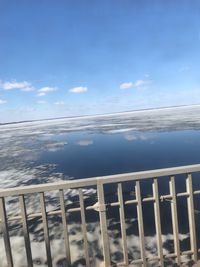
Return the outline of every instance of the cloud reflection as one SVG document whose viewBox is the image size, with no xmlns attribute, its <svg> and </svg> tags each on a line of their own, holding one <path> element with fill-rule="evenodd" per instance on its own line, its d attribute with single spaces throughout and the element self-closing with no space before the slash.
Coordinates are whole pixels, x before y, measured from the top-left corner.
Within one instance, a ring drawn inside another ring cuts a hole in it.
<svg viewBox="0 0 200 267">
<path fill-rule="evenodd" d="M 77 145 L 84 146 L 88 146 L 93 144 L 93 140 L 86 139 L 84 140 L 80 140 L 76 142 Z"/>
</svg>

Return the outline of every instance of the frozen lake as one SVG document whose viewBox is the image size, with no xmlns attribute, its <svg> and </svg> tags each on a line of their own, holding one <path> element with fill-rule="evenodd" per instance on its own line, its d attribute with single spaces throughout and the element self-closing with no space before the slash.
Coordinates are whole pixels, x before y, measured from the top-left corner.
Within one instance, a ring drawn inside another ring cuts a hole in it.
<svg viewBox="0 0 200 267">
<path fill-rule="evenodd" d="M 170 108 L 155 110 L 148 110 L 93 117 L 61 119 L 44 121 L 0 125 L 0 187 L 2 188 L 51 182 L 56 181 L 89 177 L 169 167 L 194 164 L 200 163 L 200 105 L 188 107 Z M 137 211 L 126 209 L 130 241 L 137 238 L 137 232 L 134 227 L 134 220 Z M 45 266 L 44 255 L 40 254 L 42 241 L 42 237 L 35 245 L 34 251 L 36 264 Z M 181 216 L 185 222 L 180 230 L 182 235 L 184 249 L 188 249 L 187 235 L 188 226 L 184 212 Z M 164 238 L 169 241 L 165 248 L 168 249 L 172 238 L 170 234 L 171 229 L 166 220 L 162 224 Z M 155 249 L 154 226 L 146 227 L 147 243 L 151 240 L 152 244 L 150 251 Z M 114 208 L 109 215 L 109 223 L 118 230 L 118 212 Z M 88 223 L 93 235 L 98 227 L 94 214 L 88 214 Z M 79 240 L 79 218 L 76 216 L 71 218 L 75 224 L 70 226 L 74 231 L 75 240 Z M 57 226 L 57 233 L 53 232 L 55 251 L 62 251 L 60 241 L 60 234 Z M 42 236 L 41 221 L 37 220 L 32 228 L 32 238 L 36 233 L 36 229 Z M 147 226 L 152 219 L 150 213 L 151 208 L 147 205 L 145 209 L 145 219 Z M 84 266 L 81 255 L 74 255 L 74 266 Z M 67 192 L 68 203 L 71 205 L 76 199 L 76 192 Z M 184 190 L 185 184 L 184 177 L 177 180 L 177 191 Z M 18 203 L 9 201 L 7 210 L 16 213 Z M 18 240 L 13 238 L 12 242 L 22 246 L 19 228 L 12 229 L 13 233 L 18 233 Z M 163 180 L 159 187 L 162 192 L 168 192 L 168 181 Z M 24 266 L 21 254 L 16 252 L 15 261 L 19 262 L 18 266 Z M 57 202 L 49 197 L 49 209 L 57 209 Z M 149 184 L 142 183 L 143 194 L 150 194 Z M 85 195 L 89 200 L 93 198 L 94 190 L 86 190 Z M 99 266 L 101 259 L 100 254 L 94 252 L 96 260 L 94 265 Z M 63 266 L 62 257 L 57 259 L 55 255 L 55 266 Z M 107 200 L 111 199 L 110 193 L 117 188 L 107 188 L 108 195 Z M 98 235 L 91 237 L 91 247 L 98 239 Z M 115 242 L 116 237 L 112 236 L 111 240 L 114 252 L 116 248 Z M 125 188 L 127 199 L 131 193 L 130 186 Z M 200 183 L 197 177 L 194 183 L 195 188 L 200 188 Z M 28 207 L 35 210 L 40 209 L 36 201 L 34 207 Z M 166 216 L 170 212 L 169 208 L 164 214 L 161 213 L 161 217 Z M 179 203 L 181 209 L 186 207 L 186 203 Z M 74 250 L 82 246 L 75 242 Z M 120 259 L 120 255 L 113 255 L 114 259 Z M 55 222 L 51 221 L 52 230 Z"/>
</svg>

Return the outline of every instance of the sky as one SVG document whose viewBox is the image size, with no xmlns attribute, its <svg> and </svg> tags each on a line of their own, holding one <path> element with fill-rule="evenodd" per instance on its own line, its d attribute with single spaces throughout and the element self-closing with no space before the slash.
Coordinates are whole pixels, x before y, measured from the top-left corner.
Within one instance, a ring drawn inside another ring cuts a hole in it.
<svg viewBox="0 0 200 267">
<path fill-rule="evenodd" d="M 178 105 L 200 104 L 200 1 L 190 0 L 138 0 L 44 0 L 26 1 L 20 0 L 0 0 L 0 123 L 7 122 L 68 116 L 90 115 Z"/>
</svg>

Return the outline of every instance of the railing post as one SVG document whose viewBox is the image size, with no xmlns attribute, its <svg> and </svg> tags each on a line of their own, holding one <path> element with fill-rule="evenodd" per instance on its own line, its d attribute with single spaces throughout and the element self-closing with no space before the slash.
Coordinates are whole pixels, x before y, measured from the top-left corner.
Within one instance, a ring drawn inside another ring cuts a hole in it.
<svg viewBox="0 0 200 267">
<path fill-rule="evenodd" d="M 196 232 L 195 218 L 194 211 L 194 206 L 193 193 L 192 178 L 191 174 L 188 174 L 186 180 L 186 188 L 189 195 L 187 199 L 188 213 L 189 225 L 190 237 L 191 249 L 193 253 L 192 255 L 192 259 L 193 259 L 196 264 L 198 259 L 197 254 L 197 249 Z"/>
<path fill-rule="evenodd" d="M 137 207 L 138 225 L 139 233 L 141 252 L 142 266 L 145 267 L 147 266 L 146 261 L 145 245 L 144 230 L 143 216 L 142 209 L 142 202 L 141 197 L 140 182 L 138 181 L 136 181 L 135 190 L 137 203 Z"/>
<path fill-rule="evenodd" d="M 47 261 L 48 267 L 52 267 L 51 249 L 50 244 L 50 239 L 49 234 L 48 223 L 46 209 L 45 197 L 43 192 L 41 193 L 40 194 L 40 200 L 42 216 L 43 224 L 44 234 L 44 238 L 46 250 Z"/>
<path fill-rule="evenodd" d="M 153 195 L 155 199 L 154 204 L 155 223 L 156 229 L 157 243 L 158 255 L 160 259 L 160 266 L 163 267 L 164 267 L 163 253 L 162 242 L 161 222 L 160 217 L 160 207 L 159 198 L 158 187 L 158 183 L 157 178 L 154 178 L 153 181 Z"/>
<path fill-rule="evenodd" d="M 88 267 L 90 267 L 90 261 L 89 252 L 87 236 L 87 231 L 86 224 L 85 213 L 84 202 L 83 193 L 82 189 L 79 189 L 79 197 L 81 213 L 81 223 L 82 227 L 83 241 L 84 250 L 86 265 Z"/>
<path fill-rule="evenodd" d="M 8 267 L 13 267 L 13 260 L 12 255 L 10 242 L 9 231 L 8 226 L 6 213 L 5 202 L 4 198 L 0 198 L 0 215 L 2 227 L 2 231 L 4 239 L 5 248 L 7 260 Z"/>
<path fill-rule="evenodd" d="M 126 231 L 125 219 L 124 208 L 123 195 L 122 186 L 120 182 L 118 185 L 118 197 L 119 205 L 120 221 L 121 227 L 122 243 L 123 251 L 124 263 L 126 267 L 127 267 L 129 263 L 128 256 L 128 250 L 127 246 Z"/>
<path fill-rule="evenodd" d="M 67 267 L 70 267 L 71 265 L 71 259 L 70 246 L 69 239 L 68 228 L 68 224 L 66 216 L 65 206 L 65 202 L 63 189 L 60 189 L 59 192 L 60 203 L 61 211 L 62 220 L 63 228 L 64 241 L 65 245 L 66 255 L 67 263 Z"/>
<path fill-rule="evenodd" d="M 172 224 L 174 240 L 174 250 L 176 254 L 176 260 L 179 267 L 181 263 L 180 251 L 179 234 L 179 229 L 178 220 L 177 209 L 176 192 L 175 185 L 175 181 L 173 176 L 170 177 L 169 185 L 170 193 L 172 197 L 171 204 L 172 223 Z"/>
<path fill-rule="evenodd" d="M 19 196 L 19 201 L 21 209 L 22 219 L 22 224 L 24 237 L 25 243 L 26 252 L 28 267 L 33 267 L 32 256 L 31 250 L 31 246 L 28 227 L 27 215 L 25 202 L 24 195 L 20 195 L 22 196 Z"/>
<path fill-rule="evenodd" d="M 103 252 L 105 267 L 109 267 L 111 266 L 110 253 L 110 249 L 108 235 L 107 230 L 106 211 L 105 203 L 104 194 L 103 184 L 99 181 L 97 183 L 97 191 L 99 206 L 100 225 L 101 231 L 102 242 Z"/>
</svg>

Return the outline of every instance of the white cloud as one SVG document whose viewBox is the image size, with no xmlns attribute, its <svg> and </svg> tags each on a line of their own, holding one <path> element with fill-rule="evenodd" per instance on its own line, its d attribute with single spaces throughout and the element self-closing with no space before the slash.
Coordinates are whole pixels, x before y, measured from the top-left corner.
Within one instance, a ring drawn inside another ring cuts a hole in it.
<svg viewBox="0 0 200 267">
<path fill-rule="evenodd" d="M 135 87 L 139 87 L 145 85 L 149 83 L 149 81 L 143 80 L 137 80 L 134 84 Z"/>
<path fill-rule="evenodd" d="M 53 104 L 57 105 L 65 105 L 64 101 L 58 101 Z"/>
<path fill-rule="evenodd" d="M 42 87 L 42 88 L 38 90 L 38 92 L 37 96 L 41 97 L 39 96 L 45 96 L 47 93 L 57 91 L 57 88 L 55 87 L 50 87 L 46 86 L 48 87 Z"/>
<path fill-rule="evenodd" d="M 124 82 L 126 83 L 122 83 L 120 86 L 120 89 L 131 89 L 129 88 L 133 87 L 133 83 L 131 82 Z"/>
<path fill-rule="evenodd" d="M 57 88 L 53 87 L 44 87 L 38 90 L 39 94 L 40 92 L 45 93 L 52 92 L 57 90 Z"/>
<path fill-rule="evenodd" d="M 30 83 L 26 81 L 18 82 L 17 81 L 5 82 L 0 81 L 0 87 L 5 90 L 12 90 L 17 89 L 23 91 L 30 92 L 28 91 L 33 91 L 34 89 L 34 88 L 31 83 Z"/>
<path fill-rule="evenodd" d="M 39 93 L 36 95 L 40 97 L 41 96 L 45 96 L 47 94 L 43 92 Z"/>
<path fill-rule="evenodd" d="M 79 86 L 81 87 L 75 87 L 70 89 L 69 92 L 76 93 L 84 93 L 88 91 L 88 89 L 89 88 L 85 87 Z"/>
<path fill-rule="evenodd" d="M 150 83 L 149 82 L 148 80 L 137 80 L 135 83 L 131 82 L 127 82 L 123 83 L 120 85 L 120 89 L 125 89 L 123 90 L 129 89 L 135 87 L 139 87 L 143 86 Z"/>
<path fill-rule="evenodd" d="M 46 104 L 48 102 L 41 100 L 37 101 L 38 104 Z"/>
<path fill-rule="evenodd" d="M 7 103 L 7 101 L 5 100 L 0 99 L 0 105 L 3 104 Z"/>
</svg>

